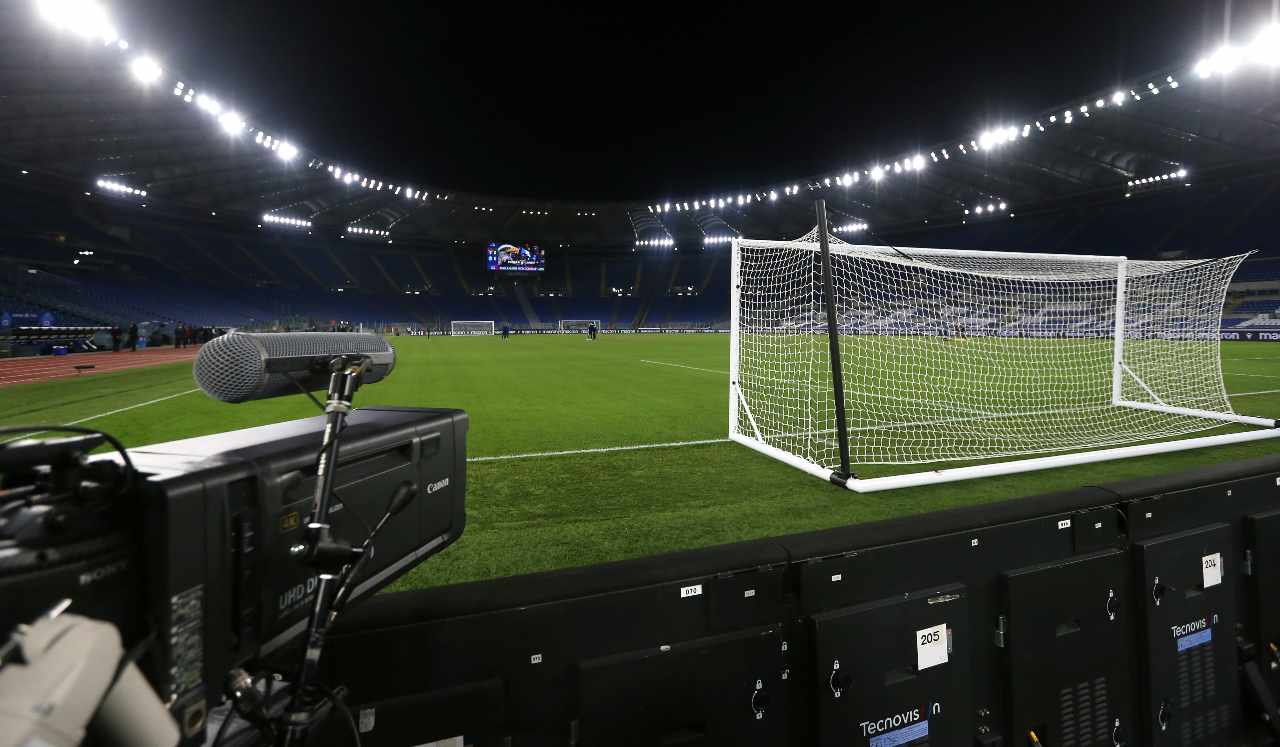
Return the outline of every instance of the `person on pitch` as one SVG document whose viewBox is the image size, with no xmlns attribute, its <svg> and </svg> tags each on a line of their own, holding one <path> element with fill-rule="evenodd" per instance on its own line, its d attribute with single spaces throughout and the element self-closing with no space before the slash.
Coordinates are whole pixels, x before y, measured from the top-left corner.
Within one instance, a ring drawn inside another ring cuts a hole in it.
<svg viewBox="0 0 1280 747">
<path fill-rule="evenodd" d="M 588 326 L 587 331 L 588 338 L 591 342 L 597 339 L 598 329 L 595 323 L 591 322 Z"/>
<path fill-rule="evenodd" d="M 510 333 L 510 327 L 508 324 L 504 324 L 502 328 L 501 335 L 502 340 L 508 340 Z"/>
</svg>

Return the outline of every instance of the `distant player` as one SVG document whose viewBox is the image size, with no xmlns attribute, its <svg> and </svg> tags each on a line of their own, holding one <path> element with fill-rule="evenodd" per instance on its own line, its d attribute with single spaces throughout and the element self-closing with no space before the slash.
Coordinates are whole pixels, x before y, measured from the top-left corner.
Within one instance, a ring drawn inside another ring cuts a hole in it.
<svg viewBox="0 0 1280 747">
<path fill-rule="evenodd" d="M 587 333 L 589 341 L 593 341 L 597 339 L 598 329 L 595 323 L 591 321 L 587 329 Z"/>
<path fill-rule="evenodd" d="M 504 324 L 502 328 L 501 335 L 502 340 L 508 340 L 510 333 L 510 327 L 511 326 Z"/>
</svg>

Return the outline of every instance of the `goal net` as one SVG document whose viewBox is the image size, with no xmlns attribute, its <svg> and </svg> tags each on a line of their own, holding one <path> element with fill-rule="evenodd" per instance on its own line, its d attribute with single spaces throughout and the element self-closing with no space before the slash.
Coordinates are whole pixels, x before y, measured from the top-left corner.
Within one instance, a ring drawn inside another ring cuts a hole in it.
<svg viewBox="0 0 1280 747">
<path fill-rule="evenodd" d="M 841 367 L 850 471 L 864 464 L 985 463 L 1014 457 L 1088 450 L 1095 456 L 1066 458 L 1061 465 L 1138 455 L 1109 447 L 1159 442 L 1172 451 L 1171 440 L 1234 423 L 1271 427 L 1273 421 L 1235 415 L 1225 392 L 1220 363 L 1220 319 L 1227 287 L 1244 255 L 1201 261 L 1132 261 L 1121 258 L 855 246 L 833 241 L 830 247 L 837 343 Z M 819 243 L 808 236 L 798 241 L 737 240 L 733 246 L 730 438 L 826 478 L 843 467 Z M 933 471 L 906 478 L 850 479 L 849 488 L 872 490 L 1060 465 L 1041 459 L 1028 465 Z M 1279 435 L 1275 430 L 1225 436 L 1240 440 Z"/>
<path fill-rule="evenodd" d="M 493 321 L 451 321 L 451 334 L 461 336 L 493 335 L 495 332 L 495 325 Z"/>
<path fill-rule="evenodd" d="M 598 330 L 602 329 L 599 320 L 589 320 L 570 319 L 559 321 L 559 329 L 563 331 L 586 331 L 590 325 L 594 324 Z"/>
</svg>

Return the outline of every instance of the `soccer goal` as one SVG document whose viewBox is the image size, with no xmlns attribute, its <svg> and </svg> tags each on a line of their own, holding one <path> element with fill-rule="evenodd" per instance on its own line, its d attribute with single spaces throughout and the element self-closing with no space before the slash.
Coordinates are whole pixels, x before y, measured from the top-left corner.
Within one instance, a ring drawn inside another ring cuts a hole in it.
<svg viewBox="0 0 1280 747">
<path fill-rule="evenodd" d="M 451 321 L 451 335 L 460 336 L 495 335 L 495 325 L 493 321 Z"/>
<path fill-rule="evenodd" d="M 559 329 L 562 331 L 586 331 L 590 325 L 594 324 L 598 330 L 602 328 L 599 320 L 563 319 L 559 321 Z"/>
<path fill-rule="evenodd" d="M 731 348 L 729 438 L 817 476 L 861 493 L 1280 437 L 1276 421 L 1236 414 L 1225 392 L 1220 361 L 1220 318 L 1228 285 L 1244 255 L 1193 261 L 1137 261 L 1121 257 L 852 246 L 821 232 L 795 241 L 735 240 L 732 244 Z M 935 465 L 923 471 L 872 478 L 858 477 L 859 465 Z"/>
</svg>

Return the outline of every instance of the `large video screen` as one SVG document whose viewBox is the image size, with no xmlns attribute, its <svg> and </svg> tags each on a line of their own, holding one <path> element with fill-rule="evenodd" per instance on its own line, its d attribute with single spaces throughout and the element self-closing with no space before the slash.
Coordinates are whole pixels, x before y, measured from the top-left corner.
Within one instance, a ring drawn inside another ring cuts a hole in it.
<svg viewBox="0 0 1280 747">
<path fill-rule="evenodd" d="M 487 251 L 487 266 L 490 271 L 539 272 L 545 270 L 545 256 L 542 250 L 536 245 L 521 245 L 502 243 L 489 243 Z"/>
</svg>

